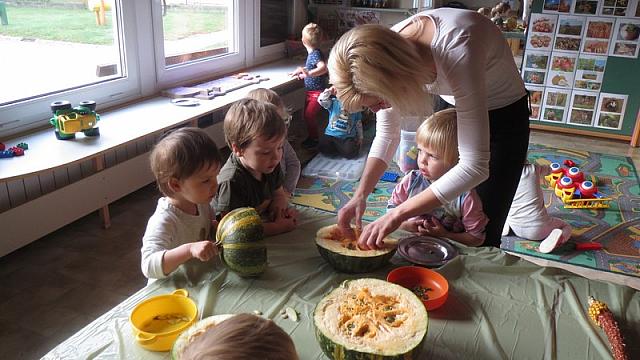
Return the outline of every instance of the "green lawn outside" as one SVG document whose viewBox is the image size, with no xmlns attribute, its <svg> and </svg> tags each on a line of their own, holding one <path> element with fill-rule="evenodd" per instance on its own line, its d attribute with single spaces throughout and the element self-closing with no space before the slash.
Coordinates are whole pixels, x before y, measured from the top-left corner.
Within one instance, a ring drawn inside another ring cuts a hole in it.
<svg viewBox="0 0 640 360">
<path fill-rule="evenodd" d="M 94 12 L 84 9 L 71 9 L 13 6 L 7 5 L 7 12 L 9 25 L 0 27 L 0 35 L 16 37 L 101 45 L 109 45 L 113 43 L 112 19 L 111 18 L 112 12 L 106 12 L 107 25 L 103 26 L 97 26 Z M 213 9 L 205 12 L 201 10 L 194 11 L 170 8 L 163 18 L 165 35 L 165 40 L 178 40 L 196 34 L 208 33 L 223 30 L 225 26 L 226 10 Z"/>
</svg>

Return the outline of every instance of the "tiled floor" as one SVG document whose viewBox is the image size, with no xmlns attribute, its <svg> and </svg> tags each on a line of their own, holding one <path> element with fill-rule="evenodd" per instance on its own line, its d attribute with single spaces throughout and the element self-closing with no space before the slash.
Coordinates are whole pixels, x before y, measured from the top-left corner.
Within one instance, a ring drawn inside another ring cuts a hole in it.
<svg viewBox="0 0 640 360">
<path fill-rule="evenodd" d="M 154 186 L 150 185 L 111 205 L 112 225 L 109 229 L 102 229 L 97 214 L 91 214 L 39 240 L 0 259 L 0 355 L 0 359 L 38 359 L 59 343 L 145 285 L 146 281 L 139 270 L 139 257 L 140 241 L 148 218 L 153 212 L 158 195 Z M 636 164 L 640 159 L 640 150 L 631 148 L 626 143 L 538 132 L 532 132 L 531 142 L 554 146 L 618 154 L 633 157 Z"/>
</svg>

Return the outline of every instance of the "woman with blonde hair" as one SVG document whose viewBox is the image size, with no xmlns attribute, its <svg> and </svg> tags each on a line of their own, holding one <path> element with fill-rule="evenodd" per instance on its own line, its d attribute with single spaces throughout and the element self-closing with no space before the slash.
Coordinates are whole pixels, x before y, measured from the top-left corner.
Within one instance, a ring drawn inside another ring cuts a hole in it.
<svg viewBox="0 0 640 360">
<path fill-rule="evenodd" d="M 501 231 L 520 177 L 527 150 L 529 137 L 528 108 L 526 91 L 508 46 L 499 29 L 488 19 L 474 11 L 446 8 L 440 8 L 419 13 L 389 29 L 378 25 L 361 25 L 344 34 L 333 47 L 328 61 L 330 81 L 337 90 L 337 96 L 348 111 L 359 111 L 365 106 L 377 113 L 376 134 L 360 184 L 350 201 L 338 213 L 338 223 L 346 235 L 353 236 L 349 224 L 355 217 L 356 227 L 361 227 L 361 218 L 367 205 L 365 200 L 388 165 L 399 143 L 402 115 L 425 115 L 430 108 L 428 93 L 438 94 L 448 103 L 455 106 L 457 115 L 459 162 L 425 191 L 403 203 L 394 210 L 365 227 L 359 239 L 361 248 L 372 249 L 382 246 L 382 239 L 400 226 L 403 221 L 451 201 L 462 193 L 476 187 L 489 220 L 484 245 L 499 246 Z"/>
</svg>

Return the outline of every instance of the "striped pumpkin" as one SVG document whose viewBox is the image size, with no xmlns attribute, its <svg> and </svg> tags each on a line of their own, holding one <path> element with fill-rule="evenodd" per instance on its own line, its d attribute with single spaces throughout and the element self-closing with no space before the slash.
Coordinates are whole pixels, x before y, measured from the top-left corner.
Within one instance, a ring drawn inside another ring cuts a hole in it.
<svg viewBox="0 0 640 360">
<path fill-rule="evenodd" d="M 267 261 L 267 253 L 266 246 L 263 240 L 263 230 L 262 221 L 257 211 L 253 208 L 246 207 L 233 210 L 224 216 L 218 225 L 216 236 L 216 240 L 223 245 L 221 255 L 222 259 L 229 268 L 242 276 L 256 276 L 262 273 L 266 269 Z"/>
<path fill-rule="evenodd" d="M 316 245 L 321 256 L 335 269 L 341 272 L 350 273 L 364 273 L 374 271 L 388 264 L 395 253 L 396 249 L 396 240 L 389 238 L 385 239 L 386 248 L 374 250 L 362 250 L 358 248 L 354 241 L 343 240 L 341 232 L 337 225 L 331 225 L 319 229 L 316 235 Z"/>
<path fill-rule="evenodd" d="M 427 337 L 428 319 L 427 312 L 422 302 L 409 290 L 398 285 L 377 279 L 366 278 L 347 281 L 324 297 L 317 305 L 313 314 L 316 338 L 323 352 L 331 360 L 398 360 L 425 359 L 420 353 Z"/>
</svg>

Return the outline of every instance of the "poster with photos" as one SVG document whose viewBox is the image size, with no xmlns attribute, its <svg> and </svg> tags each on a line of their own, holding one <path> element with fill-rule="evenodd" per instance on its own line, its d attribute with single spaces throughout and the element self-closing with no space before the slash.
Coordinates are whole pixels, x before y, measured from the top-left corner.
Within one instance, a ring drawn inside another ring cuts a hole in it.
<svg viewBox="0 0 640 360">
<path fill-rule="evenodd" d="M 607 16 L 616 16 L 623 17 L 627 16 L 627 12 L 629 11 L 630 0 L 604 0 L 604 1 L 600 9 L 600 15 Z"/>
<path fill-rule="evenodd" d="M 543 104 L 541 115 L 541 121 L 560 123 L 564 123 L 569 102 L 571 90 L 565 89 L 546 88 L 544 93 Z"/>
<path fill-rule="evenodd" d="M 576 0 L 575 3 L 573 13 L 577 15 L 594 16 L 598 14 L 598 8 L 601 1 L 595 0 Z"/>
<path fill-rule="evenodd" d="M 587 18 L 586 23 L 584 37 L 582 44 L 582 53 L 599 54 L 608 54 L 609 45 L 613 32 L 615 22 L 615 18 L 592 17 L 594 18 Z"/>
<path fill-rule="evenodd" d="M 553 52 L 552 54 L 545 82 L 547 86 L 563 88 L 569 88 L 573 87 L 574 81 L 574 72 L 576 68 L 577 59 L 578 55 L 576 54 L 560 52 Z"/>
<path fill-rule="evenodd" d="M 551 50 L 558 16 L 550 14 L 531 14 L 530 27 L 526 44 L 526 49 L 539 50 Z"/>
<path fill-rule="evenodd" d="M 529 92 L 529 97 L 530 103 L 531 113 L 529 117 L 530 120 L 540 120 L 540 110 L 542 105 L 542 101 L 544 93 L 544 87 L 538 86 L 526 86 L 526 88 Z"/>
<path fill-rule="evenodd" d="M 609 55 L 619 57 L 638 58 L 640 31 L 640 19 L 624 18 L 616 19 L 613 36 L 612 43 L 609 50 Z"/>
<path fill-rule="evenodd" d="M 577 61 L 576 70 L 574 78 L 574 88 L 578 89 L 596 91 L 601 91 L 602 83 L 607 61 L 607 56 L 597 56 L 582 54 Z"/>
<path fill-rule="evenodd" d="M 529 69 L 542 71 L 546 71 L 548 67 L 549 59 L 551 56 L 551 52 L 537 51 L 529 51 L 526 55 L 522 65 L 524 69 Z"/>
<path fill-rule="evenodd" d="M 560 51 L 564 51 L 578 53 L 580 47 L 585 26 L 585 16 L 579 16 L 559 15 L 553 49 Z"/>
<path fill-rule="evenodd" d="M 621 130 L 627 103 L 628 95 L 605 93 L 601 93 L 599 99 L 596 117 L 594 126 L 601 128 L 617 130 Z"/>
<path fill-rule="evenodd" d="M 598 92 L 593 92 L 574 90 L 572 93 L 570 107 L 567 122 L 569 124 L 581 126 L 592 126 L 598 100 Z"/>
<path fill-rule="evenodd" d="M 570 13 L 572 8 L 573 2 L 575 0 L 544 0 L 543 9 L 543 13 Z"/>
</svg>

